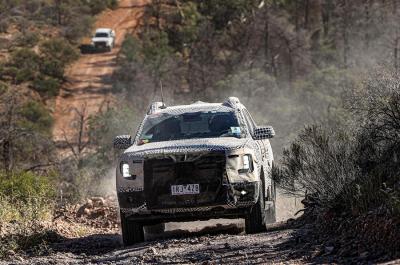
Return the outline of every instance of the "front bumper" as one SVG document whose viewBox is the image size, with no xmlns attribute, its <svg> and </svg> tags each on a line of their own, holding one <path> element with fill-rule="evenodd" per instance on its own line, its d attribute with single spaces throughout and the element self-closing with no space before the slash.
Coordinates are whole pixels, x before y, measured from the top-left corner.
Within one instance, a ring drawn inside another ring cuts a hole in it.
<svg viewBox="0 0 400 265">
<path fill-rule="evenodd" d="M 118 194 L 118 198 L 121 211 L 125 216 L 138 221 L 161 221 L 165 222 L 170 221 L 179 221 L 204 220 L 212 218 L 236 218 L 241 217 L 246 214 L 251 207 L 257 202 L 259 193 L 260 183 L 258 182 L 247 182 L 243 183 L 223 184 L 223 192 L 225 196 L 224 201 L 219 201 L 215 203 L 210 203 L 206 205 L 202 205 L 186 207 L 176 207 L 157 209 L 149 209 L 145 200 L 145 191 L 129 191 L 119 190 Z"/>
<path fill-rule="evenodd" d="M 93 44 L 96 49 L 105 49 L 105 48 L 109 47 L 108 43 L 103 41 L 99 42 L 94 42 Z"/>
</svg>

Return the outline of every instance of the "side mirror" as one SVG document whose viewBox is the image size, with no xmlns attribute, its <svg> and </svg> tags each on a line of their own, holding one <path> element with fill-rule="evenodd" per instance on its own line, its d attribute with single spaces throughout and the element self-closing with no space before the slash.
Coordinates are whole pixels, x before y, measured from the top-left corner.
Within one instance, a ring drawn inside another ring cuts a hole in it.
<svg viewBox="0 0 400 265">
<path fill-rule="evenodd" d="M 132 139 L 130 135 L 121 135 L 114 138 L 113 144 L 115 149 L 122 149 L 124 150 L 128 148 L 132 145 Z"/>
<path fill-rule="evenodd" d="M 275 136 L 275 132 L 272 126 L 266 126 L 264 127 L 258 127 L 254 130 L 254 134 L 253 138 L 256 140 L 261 140 L 273 138 Z"/>
</svg>

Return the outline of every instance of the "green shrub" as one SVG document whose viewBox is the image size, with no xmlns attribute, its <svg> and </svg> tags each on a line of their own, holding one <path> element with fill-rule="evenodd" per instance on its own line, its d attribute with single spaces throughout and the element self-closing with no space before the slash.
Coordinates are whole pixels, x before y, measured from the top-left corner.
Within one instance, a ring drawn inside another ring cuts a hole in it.
<svg viewBox="0 0 400 265">
<path fill-rule="evenodd" d="M 140 41 L 137 37 L 130 35 L 128 35 L 123 42 L 122 45 L 120 54 L 118 58 L 121 62 L 132 62 L 137 61 L 140 57 L 141 45 Z"/>
<path fill-rule="evenodd" d="M 32 85 L 33 88 L 37 91 L 43 96 L 50 97 L 54 97 L 58 95 L 60 87 L 60 83 L 57 79 L 50 77 L 46 77 L 42 76 L 36 79 L 35 79 Z"/>
<path fill-rule="evenodd" d="M 7 198 L 11 202 L 27 202 L 32 199 L 39 201 L 46 201 L 54 198 L 55 194 L 54 186 L 48 177 L 40 176 L 35 174 L 31 172 L 15 172 L 10 176 L 5 175 L 7 174 L 0 173 L 0 194 L 3 198 Z"/>
<path fill-rule="evenodd" d="M 8 84 L 4 82 L 0 81 L 0 97 L 3 93 L 7 92 L 8 88 Z"/>
<path fill-rule="evenodd" d="M 108 7 L 108 1 L 100 0 L 93 0 L 89 2 L 90 10 L 91 8 L 91 13 L 94 14 L 94 15 L 99 13 Z"/>
<path fill-rule="evenodd" d="M 118 0 L 109 0 L 108 3 L 108 7 L 111 9 L 115 10 L 118 6 Z"/>
<path fill-rule="evenodd" d="M 0 33 L 6 33 L 8 29 L 9 25 L 9 23 L 6 19 L 2 19 L 1 21 L 0 19 Z"/>
<path fill-rule="evenodd" d="M 40 46 L 40 51 L 44 58 L 53 60 L 58 61 L 65 67 L 68 64 L 79 58 L 79 54 L 75 48 L 64 39 L 60 38 L 55 38 L 57 39 L 53 39 L 43 42 Z"/>
<path fill-rule="evenodd" d="M 328 207 L 333 206 L 338 195 L 343 193 L 344 189 L 359 176 L 360 172 L 359 168 L 356 163 L 354 153 L 354 147 L 351 143 L 350 137 L 343 132 L 337 131 L 326 131 L 320 127 L 315 126 L 305 128 L 291 145 L 290 147 L 284 150 L 280 171 L 275 168 L 274 177 L 280 184 L 280 186 L 293 193 L 300 192 L 298 195 L 307 193 L 318 194 L 318 200 Z"/>
<path fill-rule="evenodd" d="M 36 101 L 29 101 L 22 106 L 19 110 L 19 113 L 22 118 L 19 122 L 21 127 L 48 134 L 50 133 L 51 127 L 53 124 L 53 119 L 48 110 L 40 103 Z"/>
<path fill-rule="evenodd" d="M 181 8 L 174 16 L 179 18 L 179 24 L 169 23 L 173 26 L 166 29 L 169 39 L 170 45 L 179 51 L 183 51 L 184 48 L 189 46 L 196 41 L 199 31 L 200 27 L 200 23 L 206 18 L 198 11 L 197 4 L 190 2 L 186 2 L 188 3 L 183 3 Z M 184 16 L 184 19 L 181 17 Z"/>
<path fill-rule="evenodd" d="M 4 78 L 6 74 L 6 68 L 4 64 L 0 62 L 0 80 L 4 80 Z"/>
<path fill-rule="evenodd" d="M 244 0 L 207 0 L 205 1 L 201 1 L 200 8 L 201 12 L 206 15 L 210 16 L 216 29 L 222 29 L 231 21 L 239 19 L 242 14 L 249 12 L 254 5 L 254 1 Z"/>
<path fill-rule="evenodd" d="M 0 66 L 0 79 L 5 80 L 6 80 L 6 77 L 10 77 L 14 79 L 18 72 L 18 68 L 10 66 Z"/>
<path fill-rule="evenodd" d="M 29 81 L 32 81 L 35 77 L 36 72 L 30 69 L 26 68 L 22 68 L 16 72 L 15 78 L 14 78 L 16 83 L 18 84 Z"/>
<path fill-rule="evenodd" d="M 18 46 L 25 47 L 29 47 L 31 48 L 38 44 L 40 37 L 38 33 L 36 32 L 26 32 L 25 34 L 21 34 L 15 41 L 15 45 Z"/>
<path fill-rule="evenodd" d="M 74 44 L 78 44 L 80 41 L 82 37 L 90 35 L 92 31 L 92 26 L 94 22 L 94 18 L 92 16 L 88 15 L 81 15 L 80 17 L 75 19 L 71 21 L 65 31 L 64 36 L 68 41 Z"/>
<path fill-rule="evenodd" d="M 54 186 L 50 177 L 40 176 L 30 172 L 13 172 L 10 177 L 0 172 L 0 227 L 7 227 L 10 229 L 4 229 L 0 238 L 0 258 L 6 256 L 9 251 L 16 251 L 41 245 L 50 240 L 43 224 L 51 220 L 54 205 L 55 193 Z"/>
<path fill-rule="evenodd" d="M 62 62 L 58 60 L 45 57 L 47 58 L 43 58 L 43 59 L 40 66 L 40 71 L 42 75 L 46 75 L 57 79 L 63 79 L 64 77 L 64 66 Z"/>
<path fill-rule="evenodd" d="M 173 53 L 173 49 L 169 45 L 168 35 L 162 31 L 149 30 L 145 33 L 143 37 L 142 48 L 141 52 L 144 58 L 144 64 L 152 70 L 156 78 L 163 78 L 163 73 L 167 71 L 167 60 L 171 57 Z"/>
<path fill-rule="evenodd" d="M 40 61 L 40 57 L 33 51 L 27 48 L 20 48 L 13 52 L 10 59 L 8 64 L 16 70 L 14 77 L 16 82 L 19 83 L 27 81 L 33 80 L 35 76 L 39 70 Z"/>
</svg>

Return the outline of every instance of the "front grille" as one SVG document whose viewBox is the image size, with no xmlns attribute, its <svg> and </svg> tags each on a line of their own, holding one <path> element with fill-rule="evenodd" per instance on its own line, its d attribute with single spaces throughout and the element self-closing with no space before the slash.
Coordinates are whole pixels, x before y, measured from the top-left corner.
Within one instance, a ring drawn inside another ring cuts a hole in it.
<svg viewBox="0 0 400 265">
<path fill-rule="evenodd" d="M 170 208 L 207 206 L 220 204 L 226 202 L 227 193 L 223 184 L 223 176 L 225 168 L 225 153 L 212 153 L 206 155 L 189 157 L 181 156 L 174 156 L 174 159 L 170 158 L 151 159 L 144 161 L 144 177 L 145 181 L 144 186 L 146 201 L 149 209 L 161 209 Z M 200 194 L 180 195 L 171 195 L 171 185 L 185 185 L 187 184 L 199 184 L 200 190 Z"/>
<path fill-rule="evenodd" d="M 107 44 L 106 42 L 95 42 L 95 47 L 98 48 L 105 48 Z"/>
</svg>

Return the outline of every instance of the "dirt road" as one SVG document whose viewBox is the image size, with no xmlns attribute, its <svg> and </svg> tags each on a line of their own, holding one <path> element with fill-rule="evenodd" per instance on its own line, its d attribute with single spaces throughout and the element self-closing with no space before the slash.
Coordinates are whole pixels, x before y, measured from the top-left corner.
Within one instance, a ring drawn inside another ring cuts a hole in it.
<svg viewBox="0 0 400 265">
<path fill-rule="evenodd" d="M 7 260 L 0 261 L 0 265 L 7 264 L 118 264 L 322 264 L 362 264 L 371 263 L 368 257 L 362 254 L 363 248 L 353 248 L 345 256 L 341 254 L 350 245 L 360 246 L 358 242 L 353 240 L 348 245 L 348 237 L 344 248 L 330 240 L 330 236 L 323 240 L 317 236 L 318 232 L 313 225 L 304 223 L 300 226 L 294 221 L 282 221 L 268 226 L 268 232 L 252 235 L 244 235 L 244 219 L 222 219 L 181 223 L 167 223 L 165 232 L 161 234 L 145 234 L 146 242 L 125 248 L 121 244 L 121 238 L 118 227 L 110 228 L 106 225 L 108 218 L 113 218 L 112 223 L 119 222 L 116 214 L 117 210 L 115 198 L 106 198 L 105 203 L 90 209 L 94 214 L 100 208 L 107 211 L 103 218 L 99 214 L 97 219 L 90 214 L 86 215 L 84 219 L 75 219 L 77 211 L 73 206 L 72 212 L 64 212 L 65 218 L 57 218 L 56 233 L 50 232 L 46 237 L 51 243 L 42 246 L 38 246 L 23 253 L 16 253 Z M 283 205 L 290 203 L 290 198 L 283 198 L 278 206 L 278 220 L 283 220 L 292 216 L 294 208 L 290 209 Z M 82 231 L 87 229 L 83 224 L 90 225 L 94 229 L 82 236 Z M 395 260 L 386 264 L 400 264 L 400 260 Z M 374 264 L 379 262 L 374 259 Z"/>
<path fill-rule="evenodd" d="M 146 1 L 142 0 L 121 0 L 119 7 L 115 10 L 109 10 L 99 15 L 95 27 L 113 28 L 116 32 L 116 44 L 114 49 L 110 52 L 87 54 L 82 55 L 81 58 L 67 69 L 66 75 L 67 81 L 60 94 L 56 99 L 54 116 L 55 122 L 53 130 L 53 136 L 55 141 L 64 141 L 67 139 L 73 143 L 73 138 L 76 133 L 74 128 L 76 121 L 76 110 L 80 111 L 85 110 L 86 115 L 96 114 L 101 107 L 113 101 L 113 97 L 111 93 L 112 84 L 111 79 L 112 73 L 116 66 L 116 57 L 120 49 L 126 33 L 134 31 L 139 22 L 145 7 Z"/>
<path fill-rule="evenodd" d="M 46 255 L 26 259 L 22 258 L 13 261 L 14 264 L 266 264 L 281 264 L 287 260 L 291 264 L 304 263 L 304 256 L 297 254 L 289 248 L 294 242 L 291 235 L 295 230 L 278 231 L 253 235 L 243 235 L 240 228 L 230 225 L 221 225 L 213 229 L 206 227 L 201 231 L 188 233 L 182 230 L 171 230 L 159 236 L 154 236 L 144 243 L 128 248 L 122 248 L 120 244 L 120 238 L 118 234 L 112 234 L 94 235 L 82 238 L 68 240 L 52 245 Z M 218 232 L 223 234 L 214 234 Z"/>
<path fill-rule="evenodd" d="M 225 224 L 211 227 L 205 227 L 199 231 L 189 231 L 185 229 L 177 229 L 173 227 L 161 235 L 146 235 L 148 241 L 128 248 L 121 247 L 120 234 L 97 234 L 79 238 L 67 239 L 62 239 L 59 243 L 55 243 L 40 250 L 38 254 L 23 257 L 19 256 L 7 261 L 0 262 L 0 264 L 35 264 L 39 265 L 56 264 L 196 264 L 372 264 L 364 257 L 342 257 L 325 246 L 319 244 L 312 239 L 312 227 L 305 227 L 294 229 L 285 228 L 283 223 L 270 228 L 269 232 L 252 235 L 245 235 L 240 225 Z M 371 262 L 375 264 L 400 264 L 400 259 L 389 262 Z"/>
</svg>

